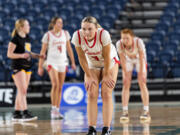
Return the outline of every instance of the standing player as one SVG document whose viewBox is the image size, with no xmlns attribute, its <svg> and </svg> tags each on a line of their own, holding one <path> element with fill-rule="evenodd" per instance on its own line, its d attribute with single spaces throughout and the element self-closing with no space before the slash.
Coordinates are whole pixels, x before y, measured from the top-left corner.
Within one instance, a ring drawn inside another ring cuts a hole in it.
<svg viewBox="0 0 180 135">
<path fill-rule="evenodd" d="M 62 29 L 63 25 L 63 23 L 62 19 L 58 17 L 53 17 L 49 25 L 49 31 L 45 33 L 45 34 L 42 39 L 42 43 L 41 54 L 43 55 L 47 54 L 46 53 L 48 49 L 47 58 L 47 70 L 49 74 L 52 86 L 51 91 L 51 102 L 52 106 L 51 113 L 51 118 L 63 118 L 63 116 L 59 113 L 59 109 L 61 98 L 61 93 L 63 85 L 65 78 L 66 72 L 66 68 L 68 64 L 67 51 L 71 60 L 71 64 L 73 69 L 75 70 L 76 68 L 74 57 L 70 42 L 70 36 L 68 32 Z M 42 76 L 44 71 L 43 68 L 43 64 L 44 60 L 42 59 L 40 59 L 39 63 L 38 74 Z"/>
<path fill-rule="evenodd" d="M 88 95 L 87 107 L 88 119 L 89 130 L 87 135 L 96 135 L 96 131 L 97 111 L 98 111 L 97 104 L 98 97 L 99 91 L 99 83 L 102 81 L 101 93 L 103 102 L 103 118 L 104 126 L 102 130 L 102 135 L 111 135 L 110 126 L 112 118 L 113 109 L 112 92 L 114 87 L 115 87 L 118 71 L 118 64 L 116 63 L 118 58 L 115 48 L 111 42 L 110 34 L 105 30 L 101 28 L 97 21 L 94 17 L 88 16 L 90 17 L 85 17 L 82 21 L 81 25 L 81 29 L 76 31 L 73 35 L 72 42 L 75 46 L 78 56 L 80 64 L 83 69 L 85 73 L 84 82 L 85 80 L 85 87 L 87 91 Z"/>
<path fill-rule="evenodd" d="M 30 26 L 28 21 L 24 19 L 20 19 L 16 21 L 14 30 L 13 30 L 12 34 L 12 38 L 8 46 L 8 50 L 7 54 L 8 58 L 12 59 L 12 66 L 13 74 L 12 76 L 14 81 L 17 88 L 17 93 L 15 101 L 15 112 L 14 112 L 12 120 L 15 121 L 20 121 L 18 120 L 25 121 L 37 120 L 37 117 L 31 115 L 27 109 L 27 99 L 26 101 L 27 91 L 31 75 L 31 57 L 34 58 L 43 58 L 43 55 L 39 55 L 31 52 L 31 45 L 29 36 Z"/>
<path fill-rule="evenodd" d="M 121 31 L 121 40 L 119 40 L 116 44 L 117 49 L 120 57 L 120 61 L 122 66 L 123 80 L 122 100 L 123 112 L 122 116 L 120 118 L 121 121 L 129 121 L 128 112 L 128 106 L 130 90 L 131 81 L 133 68 L 135 67 L 137 72 L 138 72 L 138 81 L 141 92 L 141 96 L 144 107 L 143 108 L 143 113 L 140 117 L 140 120 L 148 120 L 148 122 L 151 118 L 149 112 L 149 94 L 146 83 L 147 73 L 147 68 L 146 53 L 145 46 L 143 40 L 137 37 L 135 37 L 131 29 L 125 29 Z"/>
</svg>

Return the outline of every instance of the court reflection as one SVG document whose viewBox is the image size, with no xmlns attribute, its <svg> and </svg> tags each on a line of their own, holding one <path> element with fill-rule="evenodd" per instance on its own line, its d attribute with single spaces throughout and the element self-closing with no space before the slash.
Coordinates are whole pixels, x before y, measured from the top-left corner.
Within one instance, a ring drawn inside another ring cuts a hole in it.
<svg viewBox="0 0 180 135">
<path fill-rule="evenodd" d="M 61 131 L 62 127 L 62 120 L 52 120 L 50 121 L 51 123 L 51 135 L 62 135 Z"/>
<path fill-rule="evenodd" d="M 124 123 L 122 124 L 123 132 L 122 131 L 123 135 L 140 134 L 143 135 L 150 135 L 150 123 L 143 123 L 135 125 L 127 123 Z"/>
</svg>

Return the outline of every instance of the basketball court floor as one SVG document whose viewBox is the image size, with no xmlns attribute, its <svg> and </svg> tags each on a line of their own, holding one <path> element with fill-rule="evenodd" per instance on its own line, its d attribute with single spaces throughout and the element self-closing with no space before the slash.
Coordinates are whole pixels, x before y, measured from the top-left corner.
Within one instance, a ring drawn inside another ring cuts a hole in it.
<svg viewBox="0 0 180 135">
<path fill-rule="evenodd" d="M 38 120 L 31 122 L 22 122 L 17 123 L 10 121 L 12 114 L 13 108 L 0 108 L 0 135 L 86 135 L 88 128 L 87 119 L 86 108 L 82 107 L 82 108 L 75 107 L 67 108 L 61 108 L 61 111 L 64 116 L 64 120 L 51 120 L 49 115 L 50 109 L 50 105 L 33 105 L 29 106 L 32 113 L 38 116 Z M 147 122 L 143 123 L 139 121 L 139 117 L 141 113 L 142 109 L 141 104 L 130 104 L 129 109 L 130 120 L 129 123 L 123 123 L 125 124 L 120 123 L 119 119 L 121 112 L 120 105 L 115 105 L 113 118 L 112 125 L 112 135 L 180 135 L 180 103 L 152 103 L 150 107 L 152 119 L 150 123 Z M 102 110 L 103 109 L 99 108 L 97 126 L 98 135 L 101 135 L 101 130 L 103 125 L 102 118 Z"/>
</svg>

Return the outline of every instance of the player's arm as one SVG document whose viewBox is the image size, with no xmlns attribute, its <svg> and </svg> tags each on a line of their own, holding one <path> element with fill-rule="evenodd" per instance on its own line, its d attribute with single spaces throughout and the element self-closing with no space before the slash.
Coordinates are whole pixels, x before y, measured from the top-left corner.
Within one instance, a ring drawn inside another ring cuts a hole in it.
<svg viewBox="0 0 180 135">
<path fill-rule="evenodd" d="M 139 52 L 138 50 L 139 55 L 140 67 L 140 72 L 143 72 L 143 67 L 146 63 L 145 58 L 146 53 L 145 55 L 145 46 L 142 40 L 141 39 L 138 43 L 138 48 Z"/>
<path fill-rule="evenodd" d="M 41 56 L 46 56 L 46 53 L 48 45 L 47 43 L 43 43 L 42 46 L 40 53 Z M 41 58 L 40 57 L 38 67 L 40 68 L 44 67 L 42 66 L 44 62 L 44 60 L 45 59 Z"/>
<path fill-rule="evenodd" d="M 26 59 L 27 58 L 31 56 L 27 53 L 17 54 L 19 53 L 14 53 L 15 49 L 16 49 L 16 45 L 14 43 L 10 42 L 9 42 L 8 46 L 7 57 L 13 59 L 17 59 L 22 58 Z"/>
<path fill-rule="evenodd" d="M 111 51 L 111 47 L 109 43 L 108 45 L 104 46 L 102 50 L 102 54 L 104 58 L 104 72 L 106 76 L 108 73 L 109 73 L 111 60 L 110 57 L 110 51 L 111 53 L 110 49 Z"/>
<path fill-rule="evenodd" d="M 75 48 L 77 53 L 80 64 L 83 70 L 86 74 L 87 77 L 91 77 L 90 71 L 88 65 L 84 51 L 80 48 L 82 47 L 78 47 L 76 46 Z"/>
<path fill-rule="evenodd" d="M 73 67 L 75 69 L 76 68 L 75 63 L 75 61 L 73 52 L 69 39 L 66 44 L 67 46 L 67 51 L 69 56 L 71 60 L 72 69 Z"/>
<path fill-rule="evenodd" d="M 125 56 L 123 52 L 118 52 L 120 59 L 121 66 L 123 71 L 126 72 L 126 60 Z"/>
</svg>

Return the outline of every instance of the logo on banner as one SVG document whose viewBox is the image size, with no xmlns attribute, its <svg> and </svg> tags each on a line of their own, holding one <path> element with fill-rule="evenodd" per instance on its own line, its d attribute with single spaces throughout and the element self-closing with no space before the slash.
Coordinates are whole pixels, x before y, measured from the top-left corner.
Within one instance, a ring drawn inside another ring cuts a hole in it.
<svg viewBox="0 0 180 135">
<path fill-rule="evenodd" d="M 79 87 L 75 86 L 71 86 L 69 87 L 64 91 L 63 98 L 65 102 L 72 105 L 77 104 L 83 99 L 84 95 L 83 90 Z"/>
<path fill-rule="evenodd" d="M 13 94 L 13 89 L 6 88 L 2 88 L 1 90 L 0 88 L 0 102 L 7 103 L 8 104 L 12 104 L 13 102 L 13 98 L 12 100 L 13 97 L 12 92 Z"/>
</svg>

